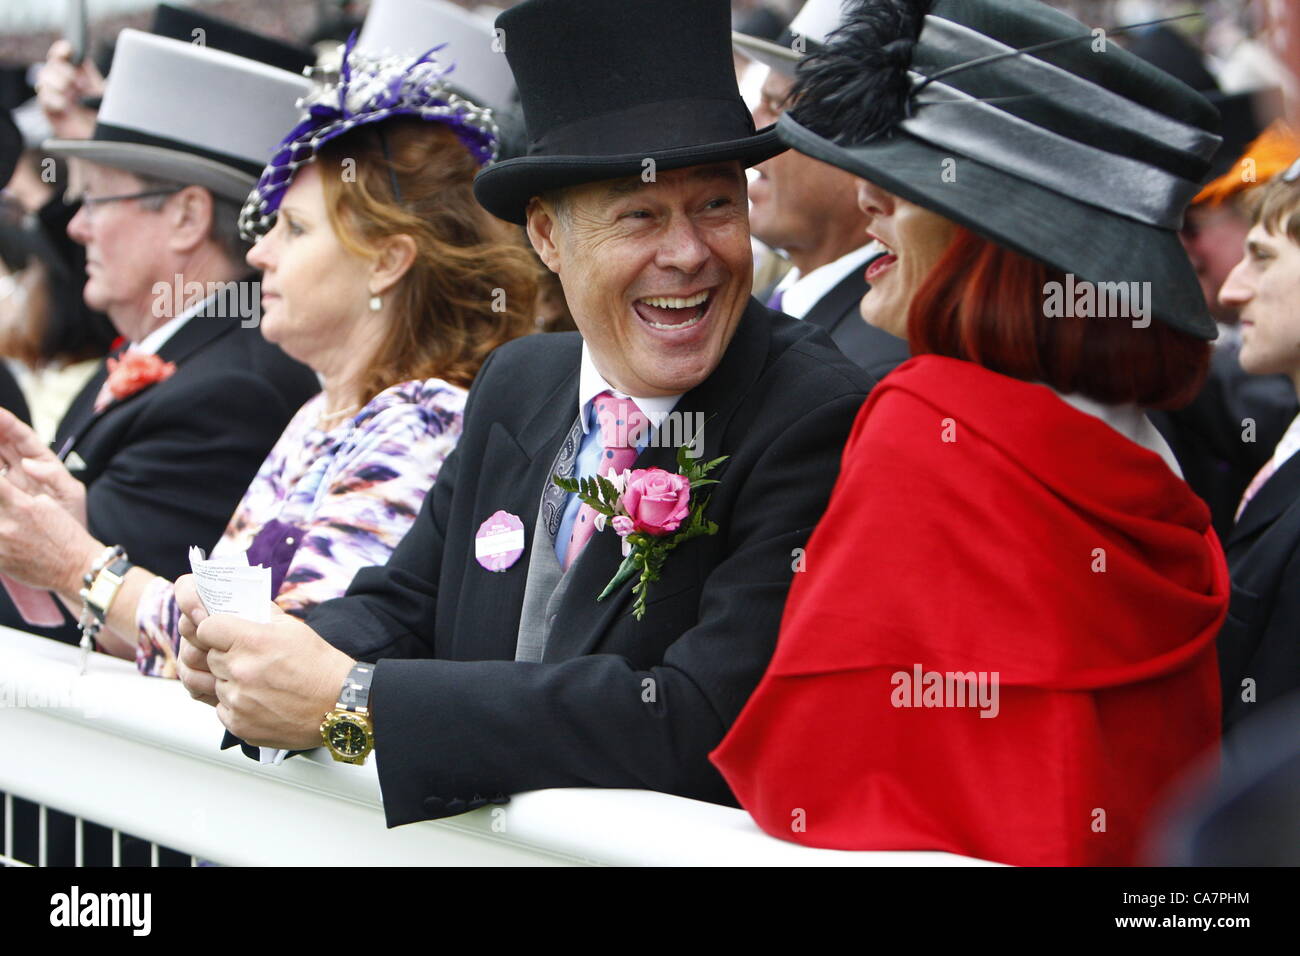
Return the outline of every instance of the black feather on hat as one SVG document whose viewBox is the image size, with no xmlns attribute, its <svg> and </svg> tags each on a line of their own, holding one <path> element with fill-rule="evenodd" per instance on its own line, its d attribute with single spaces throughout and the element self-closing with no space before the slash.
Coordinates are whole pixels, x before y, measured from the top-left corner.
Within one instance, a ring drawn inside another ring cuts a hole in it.
<svg viewBox="0 0 1300 956">
<path fill-rule="evenodd" d="M 793 93 L 799 104 L 797 116 L 803 126 L 840 144 L 864 143 L 896 126 L 905 117 L 912 86 L 909 73 L 914 47 L 931 0 L 893 0 L 851 7 L 841 28 L 834 35 L 835 45 L 813 53 L 797 67 L 797 84 Z"/>
</svg>

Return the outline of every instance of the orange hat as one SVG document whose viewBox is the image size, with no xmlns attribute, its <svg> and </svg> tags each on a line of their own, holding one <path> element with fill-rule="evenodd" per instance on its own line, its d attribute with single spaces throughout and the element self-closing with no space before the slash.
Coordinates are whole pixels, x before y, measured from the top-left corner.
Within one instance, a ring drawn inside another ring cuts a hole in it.
<svg viewBox="0 0 1300 956">
<path fill-rule="evenodd" d="M 1243 155 L 1226 173 L 1207 184 L 1193 199 L 1193 205 L 1205 204 L 1216 206 L 1254 187 L 1265 183 L 1288 168 L 1300 155 L 1300 141 L 1283 120 L 1277 120 L 1249 145 Z M 1240 166 L 1247 160 L 1252 160 L 1254 165 L 1251 177 L 1247 178 Z"/>
</svg>

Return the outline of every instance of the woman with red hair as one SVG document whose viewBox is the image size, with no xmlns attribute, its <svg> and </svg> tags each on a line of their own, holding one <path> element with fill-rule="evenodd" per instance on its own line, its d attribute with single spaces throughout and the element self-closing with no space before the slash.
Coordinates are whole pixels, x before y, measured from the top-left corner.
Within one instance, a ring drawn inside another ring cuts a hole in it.
<svg viewBox="0 0 1300 956">
<path fill-rule="evenodd" d="M 890 251 L 869 268 L 863 318 L 909 341 L 913 356 L 875 388 L 859 415 L 830 504 L 800 560 L 770 670 L 712 759 L 758 824 L 773 835 L 824 848 L 941 850 L 1018 865 L 1124 864 L 1136 861 L 1147 819 L 1170 781 L 1218 742 L 1219 698 L 1214 640 L 1227 607 L 1229 577 L 1207 508 L 1182 481 L 1175 458 L 1141 410 L 1186 404 L 1206 374 L 1214 326 L 1175 230 L 1217 143 L 1212 107 L 1189 90 L 1115 47 L 1097 57 L 1091 32 L 1066 16 L 1026 0 L 869 1 L 849 10 L 846 24 L 801 72 L 796 108 L 777 128 L 794 148 L 857 174 L 869 233 Z"/>
</svg>

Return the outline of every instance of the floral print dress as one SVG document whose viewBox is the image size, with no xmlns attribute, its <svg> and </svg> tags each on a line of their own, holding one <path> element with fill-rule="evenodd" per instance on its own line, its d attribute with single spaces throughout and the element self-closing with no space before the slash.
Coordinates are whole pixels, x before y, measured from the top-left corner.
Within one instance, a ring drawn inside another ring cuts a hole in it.
<svg viewBox="0 0 1300 956">
<path fill-rule="evenodd" d="M 359 568 L 383 564 L 412 524 L 445 459 L 460 437 L 466 390 L 437 379 L 404 382 L 386 389 L 349 419 L 327 430 L 317 426 L 325 403 L 323 394 L 313 397 L 296 414 L 254 478 L 210 557 L 230 557 L 247 551 L 262 528 L 273 520 L 293 525 L 303 531 L 274 602 L 287 612 L 302 617 L 318 603 L 343 595 Z M 179 647 L 179 610 L 170 581 L 157 577 L 149 583 L 137 606 L 137 666 L 147 676 L 176 677 L 176 657 Z"/>
</svg>

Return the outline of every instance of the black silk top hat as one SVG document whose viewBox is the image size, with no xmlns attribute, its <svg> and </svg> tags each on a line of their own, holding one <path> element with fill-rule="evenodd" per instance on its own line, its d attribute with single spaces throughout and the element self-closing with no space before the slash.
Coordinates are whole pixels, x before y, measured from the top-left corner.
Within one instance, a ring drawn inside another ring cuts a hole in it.
<svg viewBox="0 0 1300 956">
<path fill-rule="evenodd" d="M 150 32 L 157 35 L 203 45 L 258 61 L 291 72 L 301 74 L 306 67 L 315 65 L 315 53 L 310 49 L 255 33 L 235 23 L 192 8 L 183 8 L 164 3 L 157 6 Z"/>
<path fill-rule="evenodd" d="M 43 147 L 49 154 L 84 159 L 103 165 L 208 188 L 216 194 L 243 202 L 281 139 L 298 121 L 297 101 L 312 88 L 306 77 L 212 48 L 127 29 L 119 34 L 113 70 L 108 80 L 92 138 L 84 140 L 48 140 Z"/>
<path fill-rule="evenodd" d="M 726 0 L 527 0 L 497 17 L 496 25 L 517 84 L 527 129 L 528 154 L 499 162 L 481 171 L 473 184 L 478 201 L 496 216 L 522 225 L 530 198 L 553 188 L 729 160 L 751 166 L 785 150 L 771 128 L 756 133 L 750 113 L 738 92 L 731 50 L 730 9 Z"/>
<path fill-rule="evenodd" d="M 799 151 L 837 166 L 1009 248 L 1089 283 L 1149 282 L 1151 316 L 1205 340 L 1217 336 L 1194 271 L 1178 237 L 1184 211 L 1202 183 L 1219 142 L 1217 111 L 1189 87 L 1121 48 L 1115 40 L 1033 0 L 865 0 L 846 8 L 846 23 L 829 38 L 825 50 L 801 64 L 797 106 L 777 123 L 781 138 Z"/>
</svg>

